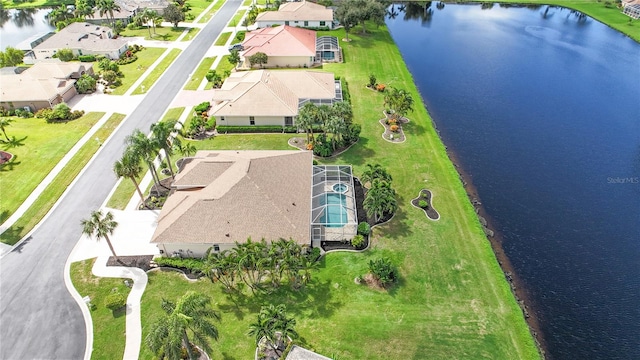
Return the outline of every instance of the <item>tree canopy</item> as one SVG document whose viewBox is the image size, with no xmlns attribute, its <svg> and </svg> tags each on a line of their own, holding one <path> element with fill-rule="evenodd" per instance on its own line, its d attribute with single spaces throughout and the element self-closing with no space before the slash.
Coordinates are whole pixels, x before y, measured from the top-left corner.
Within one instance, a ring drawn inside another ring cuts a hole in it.
<svg viewBox="0 0 640 360">
<path fill-rule="evenodd" d="M 164 9 L 163 14 L 163 18 L 167 21 L 173 24 L 175 28 L 177 28 L 179 24 L 180 21 L 184 21 L 185 19 L 185 15 L 183 11 L 174 4 L 170 4 Z"/>
<path fill-rule="evenodd" d="M 7 47 L 4 52 L 0 52 L 0 67 L 10 67 L 15 66 L 23 62 L 24 52 L 20 50 L 16 49 L 12 47 Z"/>
</svg>

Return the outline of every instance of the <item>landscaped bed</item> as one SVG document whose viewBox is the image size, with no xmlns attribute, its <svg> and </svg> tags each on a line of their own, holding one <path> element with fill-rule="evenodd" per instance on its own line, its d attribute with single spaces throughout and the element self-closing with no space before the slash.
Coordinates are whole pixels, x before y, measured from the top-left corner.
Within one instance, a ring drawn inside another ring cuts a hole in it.
<svg viewBox="0 0 640 360">
<path fill-rule="evenodd" d="M 411 200 L 411 204 L 415 207 L 423 210 L 425 214 L 429 219 L 434 220 L 439 220 L 440 216 L 438 212 L 433 208 L 432 201 L 432 193 L 427 189 L 422 189 L 419 193 L 418 197 Z"/>
</svg>

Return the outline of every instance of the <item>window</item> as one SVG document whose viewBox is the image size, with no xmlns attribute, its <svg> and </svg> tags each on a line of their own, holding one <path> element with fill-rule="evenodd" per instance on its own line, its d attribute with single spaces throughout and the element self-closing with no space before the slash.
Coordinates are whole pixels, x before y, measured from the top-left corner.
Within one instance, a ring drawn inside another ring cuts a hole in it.
<svg viewBox="0 0 640 360">
<path fill-rule="evenodd" d="M 324 21 L 320 21 L 319 26 L 323 27 L 326 26 L 326 22 Z"/>
<path fill-rule="evenodd" d="M 288 116 L 284 118 L 285 122 L 285 126 L 293 126 L 293 118 L 289 116 Z"/>
<path fill-rule="evenodd" d="M 308 21 L 304 21 L 304 26 L 309 26 L 309 22 Z"/>
<path fill-rule="evenodd" d="M 220 121 L 225 121 L 225 117 L 223 116 L 221 116 L 220 119 Z"/>
<path fill-rule="evenodd" d="M 214 251 L 218 252 L 219 251 L 220 251 L 219 245 L 215 244 L 213 245 Z"/>
<path fill-rule="evenodd" d="M 290 22 L 289 21 L 285 21 L 285 25 L 288 26 L 289 26 Z"/>
<path fill-rule="evenodd" d="M 254 116 L 250 116 L 249 119 L 250 125 L 255 125 L 255 118 Z"/>
</svg>

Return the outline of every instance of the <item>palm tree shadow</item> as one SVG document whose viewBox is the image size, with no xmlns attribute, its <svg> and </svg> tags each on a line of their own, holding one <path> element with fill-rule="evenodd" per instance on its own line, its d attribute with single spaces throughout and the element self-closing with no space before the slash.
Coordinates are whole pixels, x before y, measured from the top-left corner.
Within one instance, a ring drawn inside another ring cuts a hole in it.
<svg viewBox="0 0 640 360">
<path fill-rule="evenodd" d="M 21 162 L 17 160 L 18 156 L 14 155 L 10 160 L 4 163 L 0 164 L 0 172 L 13 171 L 14 167 L 21 164 Z"/>
<path fill-rule="evenodd" d="M 24 142 L 27 138 L 29 136 L 24 136 L 23 138 L 19 139 L 14 136 L 13 135 L 9 141 L 3 141 L 5 150 L 22 146 L 24 146 Z"/>
</svg>

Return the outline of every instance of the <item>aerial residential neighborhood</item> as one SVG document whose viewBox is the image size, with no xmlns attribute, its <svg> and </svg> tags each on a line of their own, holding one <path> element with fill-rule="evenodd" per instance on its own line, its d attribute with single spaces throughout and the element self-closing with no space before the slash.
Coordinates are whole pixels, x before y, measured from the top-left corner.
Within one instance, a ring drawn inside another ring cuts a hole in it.
<svg viewBox="0 0 640 360">
<path fill-rule="evenodd" d="M 637 52 L 640 35 L 637 1 L 558 1 L 560 6 L 485 2 L 462 5 L 447 1 L 396 3 L 377 0 L 310 1 L 232 0 L 85 0 L 23 3 L 2 1 L 0 77 L 0 359 L 242 359 L 271 360 L 484 358 L 501 359 L 568 358 L 584 350 L 555 341 L 574 321 L 547 315 L 559 310 L 539 296 L 541 279 L 531 269 L 517 239 L 529 239 L 528 227 L 508 217 L 526 209 L 507 184 L 517 184 L 519 195 L 533 188 L 521 177 L 487 179 L 486 168 L 495 171 L 530 141 L 515 141 L 543 123 L 511 124 L 504 130 L 495 105 L 488 116 L 482 104 L 519 91 L 515 75 L 506 76 L 506 85 L 494 84 L 519 66 L 489 67 L 483 61 L 497 54 L 507 63 L 510 53 L 525 56 L 522 47 L 546 49 L 536 65 L 552 61 L 551 50 L 573 51 L 588 46 L 568 44 L 562 32 L 599 31 L 597 40 L 625 33 L 627 44 L 612 46 L 610 63 L 623 68 Z M 481 37 L 445 52 L 438 46 L 474 35 Z M 514 138 L 478 146 L 493 130 Z M 631 358 L 638 350 L 627 344 L 616 349 L 619 358 Z M 555 195 L 535 197 L 550 208 Z M 598 341 L 614 343 L 619 337 L 599 334 Z M 498 24 L 490 30 L 473 27 L 492 21 Z M 483 154 L 501 148 L 487 163 Z M 523 41 L 506 41 L 507 36 L 525 36 Z M 559 209 L 544 212 L 566 217 Z M 622 182 L 636 185 L 633 175 Z M 594 349 L 594 358 L 608 358 Z"/>
</svg>

